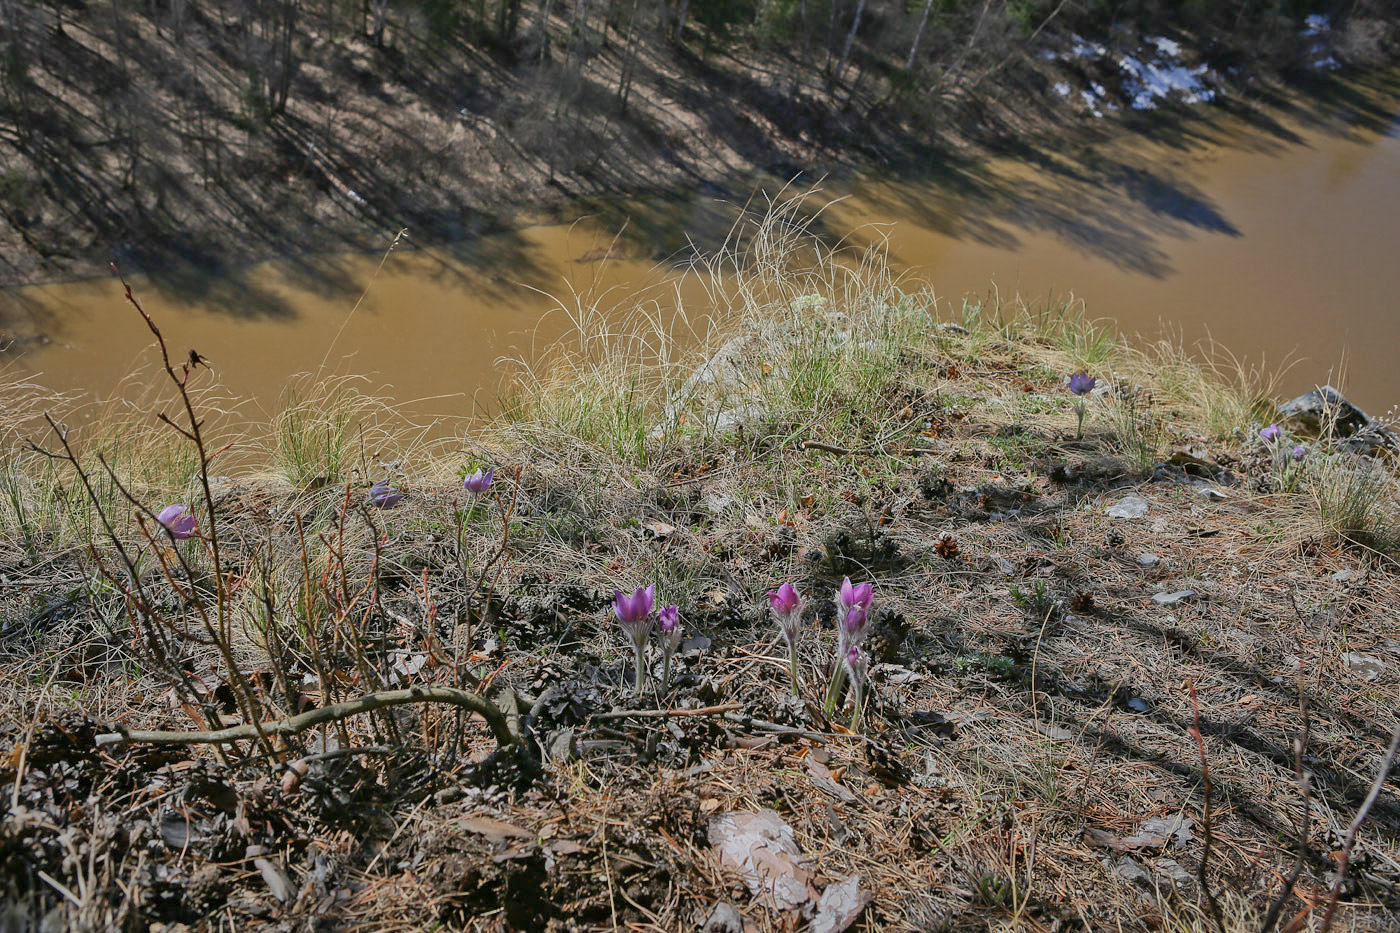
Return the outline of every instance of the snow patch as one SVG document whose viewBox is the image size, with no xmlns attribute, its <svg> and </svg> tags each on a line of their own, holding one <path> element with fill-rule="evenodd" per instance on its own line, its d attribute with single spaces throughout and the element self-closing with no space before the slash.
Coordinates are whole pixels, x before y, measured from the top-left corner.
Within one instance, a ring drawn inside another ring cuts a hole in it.
<svg viewBox="0 0 1400 933">
<path fill-rule="evenodd" d="M 1325 14 L 1312 14 L 1307 16 L 1304 22 L 1303 36 L 1308 37 L 1317 36 L 1330 30 L 1330 18 Z"/>
<path fill-rule="evenodd" d="M 1327 55 L 1312 62 L 1312 67 L 1321 70 L 1335 71 L 1341 68 L 1341 64 L 1336 58 L 1331 55 Z"/>
<path fill-rule="evenodd" d="M 1053 87 L 1054 92 L 1061 97 L 1067 97 L 1071 92 L 1071 87 L 1069 83 L 1061 81 L 1056 83 Z"/>
<path fill-rule="evenodd" d="M 1147 41 L 1151 44 L 1157 47 L 1158 51 L 1165 56 L 1175 58 L 1180 56 L 1181 52 L 1181 48 L 1180 44 L 1173 40 L 1163 37 L 1149 37 Z"/>
<path fill-rule="evenodd" d="M 1099 99 L 1103 93 L 1102 85 L 1094 84 L 1091 88 L 1081 91 L 1081 96 L 1091 113 L 1096 117 L 1101 117 L 1104 115 L 1102 110 L 1098 106 Z"/>
<path fill-rule="evenodd" d="M 1075 33 L 1072 37 L 1073 43 L 1070 51 L 1070 55 L 1077 58 L 1092 57 L 1102 57 L 1107 54 L 1107 49 L 1101 44 L 1087 41 Z"/>
<path fill-rule="evenodd" d="M 1184 49 L 1179 41 L 1163 36 L 1146 36 L 1144 47 L 1135 55 L 1110 50 L 1103 44 L 1088 40 L 1077 34 L 1072 34 L 1070 50 L 1061 57 L 1065 59 L 1107 59 L 1116 63 L 1124 75 L 1123 90 L 1133 109 L 1142 110 L 1154 109 L 1164 99 L 1176 95 L 1186 104 L 1197 104 L 1214 100 L 1217 92 L 1207 84 L 1208 65 L 1189 67 L 1180 60 Z M 1082 91 L 1081 96 L 1092 112 L 1099 116 L 1101 103 L 1107 109 L 1118 109 L 1102 102 L 1106 92 L 1101 85 L 1094 85 L 1090 91 Z M 1062 82 L 1053 87 L 1059 96 L 1069 96 L 1068 85 Z"/>
<path fill-rule="evenodd" d="M 1215 96 L 1215 91 L 1205 86 L 1201 78 L 1208 70 L 1207 66 L 1201 65 L 1193 69 L 1176 62 L 1144 62 L 1125 54 L 1120 58 L 1120 68 L 1129 76 L 1124 83 L 1124 89 L 1132 100 L 1131 106 L 1138 110 L 1153 109 L 1159 101 L 1175 93 L 1179 93 L 1185 103 L 1192 104 L 1211 101 Z"/>
</svg>

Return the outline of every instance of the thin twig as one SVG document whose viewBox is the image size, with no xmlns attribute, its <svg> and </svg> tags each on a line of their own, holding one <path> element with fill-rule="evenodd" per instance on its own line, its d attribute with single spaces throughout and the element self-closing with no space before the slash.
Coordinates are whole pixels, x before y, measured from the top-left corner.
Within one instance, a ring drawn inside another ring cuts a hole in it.
<svg viewBox="0 0 1400 933">
<path fill-rule="evenodd" d="M 1302 798 L 1302 812 L 1299 822 L 1297 855 L 1293 866 L 1272 903 L 1261 924 L 1259 933 L 1269 933 L 1277 923 L 1287 899 L 1294 890 L 1306 862 L 1310 819 L 1310 782 L 1304 767 L 1304 757 L 1310 734 L 1310 719 L 1306 695 L 1303 688 L 1303 672 L 1300 666 L 1298 680 L 1299 701 L 1302 718 L 1302 726 L 1294 747 L 1295 778 Z"/>
<path fill-rule="evenodd" d="M 1400 748 L 1400 725 L 1393 734 L 1386 754 L 1382 761 L 1376 777 L 1362 806 L 1350 823 L 1338 865 L 1336 877 L 1332 886 L 1328 902 L 1319 933 L 1326 933 L 1330 930 L 1334 915 L 1346 877 L 1353 847 L 1359 827 L 1368 816 L 1379 795 Z"/>
<path fill-rule="evenodd" d="M 1218 933 L 1226 933 L 1222 913 L 1208 878 L 1208 867 L 1212 846 L 1212 795 L 1206 749 L 1200 725 L 1200 710 L 1194 682 L 1187 682 L 1193 713 L 1193 724 L 1190 731 L 1197 743 L 1201 760 L 1204 802 L 1203 815 L 1203 849 L 1198 871 L 1198 880 L 1202 891 L 1205 896 L 1210 915 Z"/>
<path fill-rule="evenodd" d="M 611 720 L 635 718 L 647 719 L 654 718 L 673 718 L 716 715 L 731 712 L 743 707 L 738 701 L 714 706 L 692 709 L 662 709 L 613 711 L 593 714 L 591 720 Z"/>
<path fill-rule="evenodd" d="M 420 703 L 442 703 L 463 707 L 481 715 L 491 729 L 500 746 L 509 746 L 518 743 L 518 732 L 512 731 L 508 715 L 490 701 L 478 694 L 447 687 L 413 687 L 404 690 L 384 691 L 341 703 L 308 711 L 282 720 L 236 726 L 214 731 L 138 731 L 117 727 L 118 731 L 97 736 L 97 745 L 137 743 L 169 745 L 216 744 L 257 737 L 260 731 L 268 735 L 294 735 L 326 722 L 343 720 L 353 715 L 401 705 Z"/>
<path fill-rule="evenodd" d="M 805 450 L 813 450 L 840 455 L 889 456 L 906 456 L 937 453 L 932 448 L 925 448 L 906 447 L 892 451 L 877 447 L 855 448 L 846 448 L 817 441 L 807 440 L 802 442 L 801 448 Z"/>
</svg>

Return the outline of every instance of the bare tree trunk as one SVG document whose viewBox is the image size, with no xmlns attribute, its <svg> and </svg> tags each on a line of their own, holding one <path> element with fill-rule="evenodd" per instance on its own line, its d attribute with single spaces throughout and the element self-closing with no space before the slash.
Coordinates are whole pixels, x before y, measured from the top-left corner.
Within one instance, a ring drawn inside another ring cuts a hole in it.
<svg viewBox="0 0 1400 933">
<path fill-rule="evenodd" d="M 640 0 L 633 0 L 628 23 L 628 29 L 623 51 L 619 77 L 618 98 L 620 106 L 625 112 L 635 67 L 636 45 L 636 19 Z"/>
<path fill-rule="evenodd" d="M 539 17 L 538 35 L 537 39 L 539 47 L 538 63 L 542 64 L 548 57 L 550 35 L 549 30 L 549 24 L 552 12 L 553 0 L 544 0 Z"/>
<path fill-rule="evenodd" d="M 683 42 L 689 12 L 690 0 L 681 0 L 676 20 L 675 31 L 674 35 L 677 42 Z"/>
<path fill-rule="evenodd" d="M 389 0 L 371 0 L 371 4 L 373 17 L 372 22 L 372 37 L 375 47 L 383 48 L 383 40 L 386 22 Z"/>
<path fill-rule="evenodd" d="M 913 38 L 906 62 L 906 72 L 913 70 L 922 33 L 928 20 L 934 0 L 927 0 Z"/>
<path fill-rule="evenodd" d="M 842 54 L 835 71 L 832 80 L 833 84 L 839 81 L 848 63 L 855 38 L 862 20 L 867 0 L 858 0 L 851 27 L 847 34 L 843 47 Z"/>
</svg>

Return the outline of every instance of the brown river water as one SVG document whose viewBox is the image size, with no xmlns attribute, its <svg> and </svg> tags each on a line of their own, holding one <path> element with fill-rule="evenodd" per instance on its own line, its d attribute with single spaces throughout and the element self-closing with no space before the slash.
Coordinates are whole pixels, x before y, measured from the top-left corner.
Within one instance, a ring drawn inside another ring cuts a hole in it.
<svg viewBox="0 0 1400 933">
<path fill-rule="evenodd" d="M 1330 381 L 1375 414 L 1400 401 L 1400 73 L 1339 96 L 1283 105 L 1263 114 L 1192 119 L 1068 152 L 1045 149 L 1002 159 L 946 163 L 922 178 L 864 178 L 826 184 L 819 198 L 839 198 L 821 215 L 821 233 L 858 242 L 886 235 L 893 264 L 932 288 L 947 308 L 993 293 L 1037 302 L 1074 296 L 1090 317 L 1112 318 L 1125 333 L 1177 334 L 1189 344 L 1210 338 L 1241 357 L 1278 369 L 1290 362 L 1280 390 L 1292 392 Z M 534 355 L 564 334 L 569 324 L 554 300 L 577 294 L 613 306 L 636 294 L 662 295 L 675 267 L 661 259 L 682 247 L 689 232 L 703 245 L 731 221 L 735 208 L 709 194 L 617 204 L 572 224 L 541 223 L 451 247 L 394 250 L 388 257 L 351 254 L 272 261 L 218 277 L 195 272 L 131 277 L 133 287 L 179 354 L 192 347 L 210 359 L 228 391 L 269 409 L 293 374 L 319 368 L 359 373 L 419 414 L 454 416 L 490 410 L 505 358 Z M 51 388 L 103 395 L 150 358 L 150 337 L 111 279 L 21 288 L 0 294 L 0 329 L 22 338 L 8 353 L 11 370 Z M 694 282 L 681 293 L 693 316 L 704 297 Z M 626 219 L 611 259 L 599 262 Z"/>
</svg>

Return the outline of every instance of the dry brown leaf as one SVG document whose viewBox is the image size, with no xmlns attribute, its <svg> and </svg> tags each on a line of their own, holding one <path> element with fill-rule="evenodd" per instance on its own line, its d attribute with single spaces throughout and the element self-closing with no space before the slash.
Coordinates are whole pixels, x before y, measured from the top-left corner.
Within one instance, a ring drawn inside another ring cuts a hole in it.
<svg viewBox="0 0 1400 933">
<path fill-rule="evenodd" d="M 810 933 L 842 933 L 852 925 L 871 900 L 871 894 L 859 889 L 860 875 L 857 873 L 827 886 L 818 902 L 815 915 L 810 927 Z"/>
<path fill-rule="evenodd" d="M 806 762 L 809 778 L 814 786 L 838 799 L 850 802 L 857 800 L 856 795 L 837 782 L 836 775 L 821 762 L 808 758 Z"/>
<path fill-rule="evenodd" d="M 470 832 L 484 836 L 495 842 L 502 842 L 509 838 L 534 840 L 535 836 L 533 832 L 505 822 L 486 817 L 478 817 L 474 816 L 463 818 L 456 821 L 456 825 Z"/>
<path fill-rule="evenodd" d="M 794 832 L 774 810 L 764 809 L 756 812 L 729 812 L 716 817 L 709 825 L 708 840 L 718 851 L 722 865 L 738 870 L 748 885 L 751 893 L 779 910 L 799 909 L 814 899 L 817 894 L 811 883 L 812 873 L 802 862 L 802 854 L 796 843 Z"/>
</svg>

